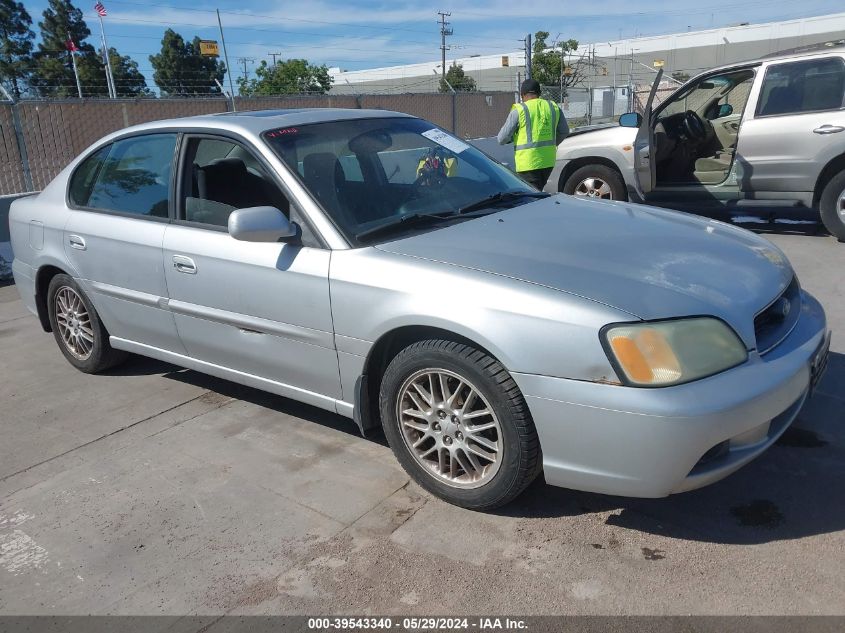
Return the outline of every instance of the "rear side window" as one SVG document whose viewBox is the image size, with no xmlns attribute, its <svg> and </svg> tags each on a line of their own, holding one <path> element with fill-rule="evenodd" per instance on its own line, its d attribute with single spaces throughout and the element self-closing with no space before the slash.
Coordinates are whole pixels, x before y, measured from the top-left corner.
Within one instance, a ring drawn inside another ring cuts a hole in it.
<svg viewBox="0 0 845 633">
<path fill-rule="evenodd" d="M 73 174 L 69 188 L 69 197 L 71 202 L 77 206 L 86 206 L 92 190 L 92 189 L 101 168 L 111 149 L 111 144 L 100 149 L 83 161 Z"/>
<path fill-rule="evenodd" d="M 761 116 L 780 115 L 841 109 L 845 101 L 845 61 L 838 57 L 833 57 L 774 65 L 767 68 L 756 113 Z"/>
<path fill-rule="evenodd" d="M 162 218 L 168 218 L 170 180 L 176 140 L 176 134 L 156 134 L 120 140 L 97 152 L 86 160 L 74 174 L 70 186 L 70 199 L 77 205 L 89 208 Z"/>
</svg>

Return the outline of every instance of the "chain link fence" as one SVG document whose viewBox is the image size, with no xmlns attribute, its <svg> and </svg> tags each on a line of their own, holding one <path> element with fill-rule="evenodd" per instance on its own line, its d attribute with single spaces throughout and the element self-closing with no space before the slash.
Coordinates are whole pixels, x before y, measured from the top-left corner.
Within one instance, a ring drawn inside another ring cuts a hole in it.
<svg viewBox="0 0 845 633">
<path fill-rule="evenodd" d="M 221 98 L 85 100 L 71 99 L 66 100 L 7 102 L 0 105 L 0 195 L 40 190 L 62 170 L 71 160 L 91 144 L 106 134 L 140 123 L 170 118 L 231 111 L 231 101 Z M 476 138 L 495 135 L 508 113 L 514 99 L 511 92 L 489 93 L 362 95 L 318 95 L 236 98 L 235 105 L 238 111 L 302 108 L 331 108 L 382 109 L 403 112 L 424 118 L 464 138 Z"/>
</svg>

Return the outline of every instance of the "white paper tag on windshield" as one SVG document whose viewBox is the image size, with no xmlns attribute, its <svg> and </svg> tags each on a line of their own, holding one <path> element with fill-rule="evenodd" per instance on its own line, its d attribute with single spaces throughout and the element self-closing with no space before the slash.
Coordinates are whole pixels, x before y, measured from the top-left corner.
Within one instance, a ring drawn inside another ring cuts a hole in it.
<svg viewBox="0 0 845 633">
<path fill-rule="evenodd" d="M 422 133 L 423 136 L 453 152 L 457 154 L 462 152 L 467 149 L 469 145 L 458 139 L 438 129 L 432 129 Z"/>
</svg>

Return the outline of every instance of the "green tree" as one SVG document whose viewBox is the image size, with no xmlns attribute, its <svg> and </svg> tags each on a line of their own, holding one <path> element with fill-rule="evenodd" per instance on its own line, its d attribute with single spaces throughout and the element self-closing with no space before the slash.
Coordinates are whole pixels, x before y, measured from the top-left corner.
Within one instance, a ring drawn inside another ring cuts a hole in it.
<svg viewBox="0 0 845 633">
<path fill-rule="evenodd" d="M 53 97 L 77 96 L 77 89 L 69 53 L 66 48 L 66 43 L 69 37 L 78 48 L 77 59 L 80 81 L 85 96 L 106 96 L 108 92 L 103 61 L 98 52 L 91 44 L 84 41 L 92 34 L 84 21 L 82 11 L 73 5 L 70 0 L 49 0 L 48 8 L 43 12 L 43 21 L 39 22 L 41 38 L 35 57 L 35 68 L 30 82 L 42 96 Z"/>
<path fill-rule="evenodd" d="M 549 32 L 539 31 L 535 33 L 533 45 L 531 70 L 533 79 L 537 80 L 541 86 L 562 86 L 565 94 L 566 87 L 576 85 L 583 80 L 587 66 L 586 61 L 580 58 L 572 62 L 572 53 L 578 50 L 578 41 L 574 39 L 557 41 L 551 48 L 547 43 Z"/>
<path fill-rule="evenodd" d="M 304 59 L 289 59 L 272 65 L 263 60 L 256 70 L 256 78 L 251 79 L 239 78 L 238 82 L 240 95 L 245 96 L 266 96 L 284 94 L 299 94 L 310 93 L 325 94 L 331 88 L 332 80 L 325 65 L 313 65 Z"/>
<path fill-rule="evenodd" d="M 109 58 L 115 85 L 117 96 L 122 97 L 147 96 L 154 96 L 147 86 L 145 78 L 138 68 L 138 63 L 128 56 L 120 55 L 115 48 L 109 47 Z"/>
<path fill-rule="evenodd" d="M 32 57 L 34 33 L 31 29 L 32 19 L 22 3 L 11 0 L 0 0 L 0 78 L 17 100 L 26 89 L 32 68 Z"/>
<path fill-rule="evenodd" d="M 451 92 L 449 85 L 457 92 L 473 92 L 477 90 L 476 83 L 472 77 L 465 74 L 463 67 L 454 61 L 447 71 L 445 77 L 446 81 L 441 77 L 438 90 L 442 93 Z"/>
<path fill-rule="evenodd" d="M 215 80 L 222 82 L 226 71 L 225 63 L 213 57 L 205 57 L 200 54 L 200 37 L 194 37 L 193 41 L 185 41 L 182 36 L 169 27 L 164 34 L 160 53 L 149 57 L 154 69 L 154 80 L 160 89 L 163 96 L 181 96 L 221 94 Z"/>
</svg>

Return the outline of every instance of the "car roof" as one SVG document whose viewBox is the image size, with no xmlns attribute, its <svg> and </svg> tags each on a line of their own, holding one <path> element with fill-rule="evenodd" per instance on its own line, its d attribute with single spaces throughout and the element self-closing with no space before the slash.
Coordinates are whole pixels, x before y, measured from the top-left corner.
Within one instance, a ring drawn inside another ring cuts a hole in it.
<svg viewBox="0 0 845 633">
<path fill-rule="evenodd" d="M 336 121 L 379 118 L 414 118 L 407 114 L 387 110 L 369 109 L 306 108 L 217 113 L 159 120 L 134 126 L 120 130 L 121 135 L 131 132 L 151 131 L 161 129 L 180 129 L 205 128 L 226 130 L 256 134 L 277 128 Z"/>
<path fill-rule="evenodd" d="M 827 42 L 804 46 L 772 53 L 761 57 L 745 61 L 726 64 L 708 69 L 696 75 L 696 77 L 707 74 L 739 68 L 759 65 L 766 62 L 788 59 L 799 59 L 807 57 L 826 55 L 831 53 L 840 54 L 845 54 L 845 40 L 836 40 Z"/>
</svg>

